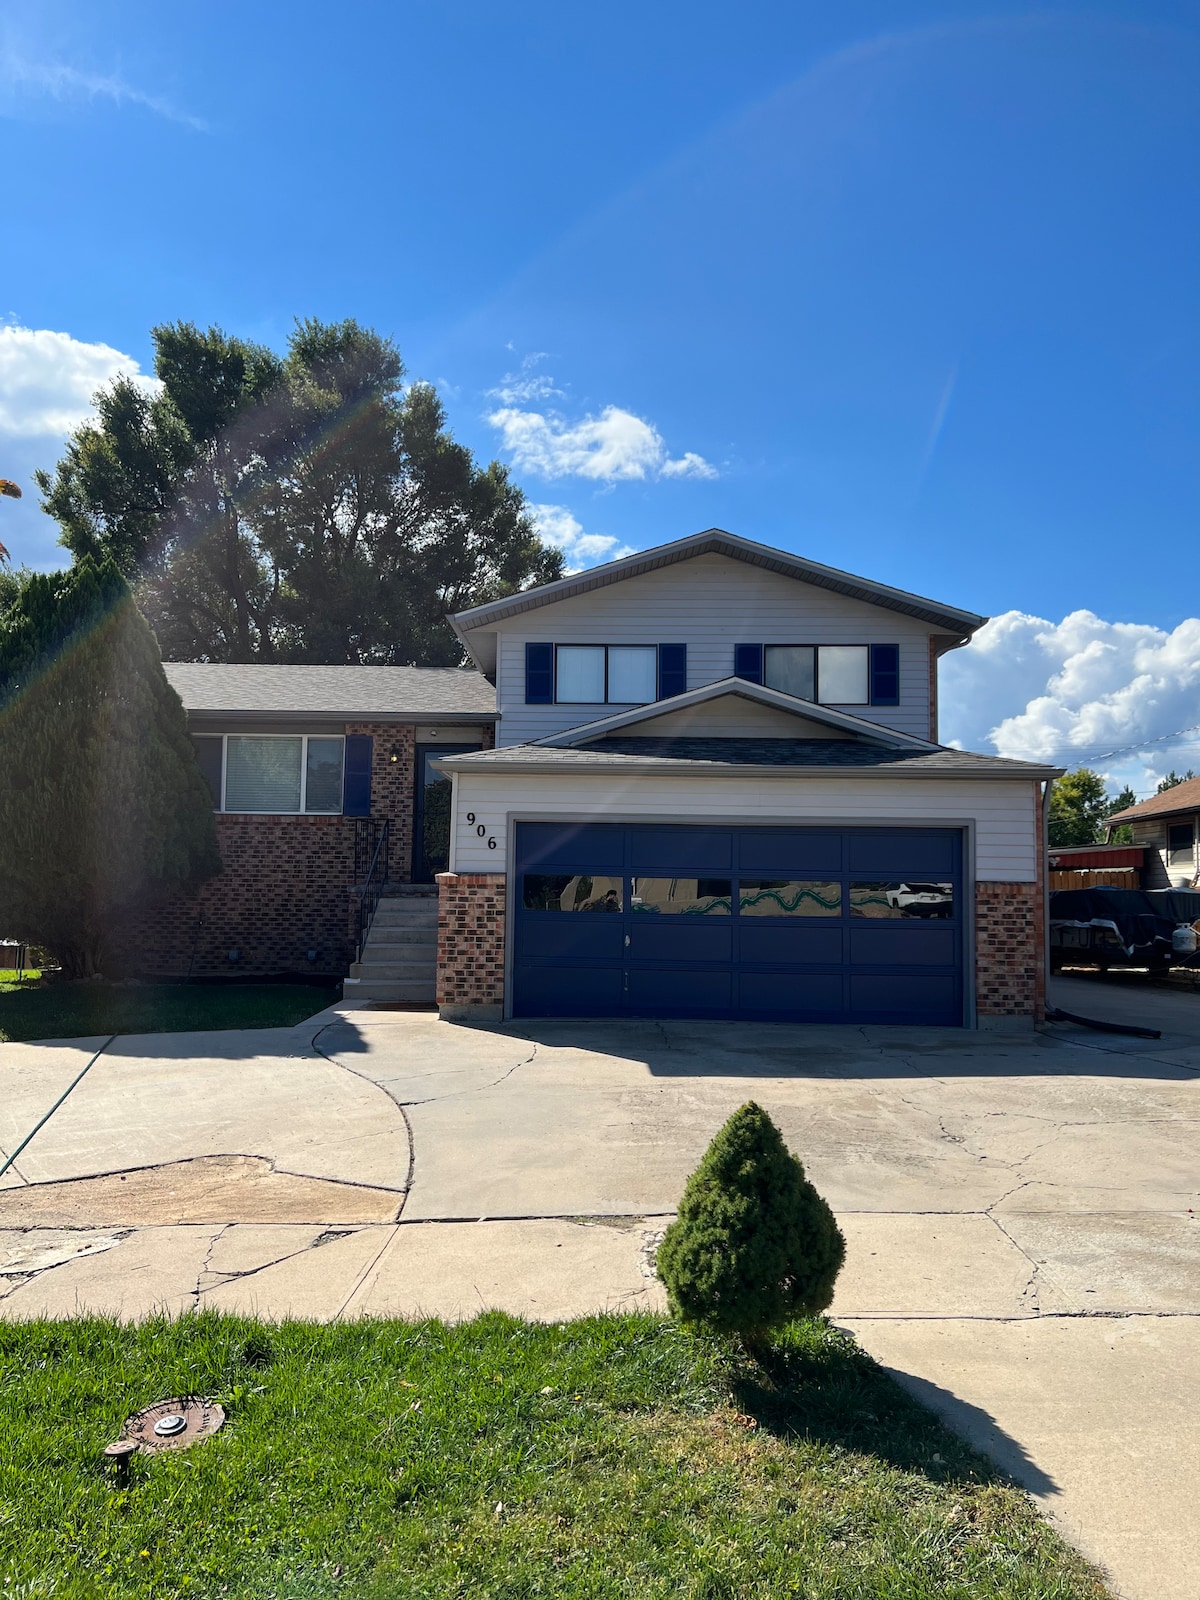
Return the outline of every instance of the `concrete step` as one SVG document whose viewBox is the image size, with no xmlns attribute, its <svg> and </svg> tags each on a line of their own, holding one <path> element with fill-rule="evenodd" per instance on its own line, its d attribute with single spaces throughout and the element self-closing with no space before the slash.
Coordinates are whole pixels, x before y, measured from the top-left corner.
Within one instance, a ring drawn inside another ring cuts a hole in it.
<svg viewBox="0 0 1200 1600">
<path fill-rule="evenodd" d="M 435 998 L 435 984 L 432 976 L 426 980 L 414 981 L 361 979 L 347 978 L 344 982 L 344 1000 L 352 1004 L 379 1001 L 383 1002 L 433 1005 Z"/>
<path fill-rule="evenodd" d="M 368 957 L 357 964 L 357 971 L 353 975 L 365 980 L 394 981 L 434 981 L 436 973 L 435 963 L 428 962 L 373 961 Z"/>
<path fill-rule="evenodd" d="M 403 901 L 398 902 L 400 909 L 394 911 L 386 901 L 379 901 L 379 907 L 371 921 L 372 928 L 437 928 L 437 906 L 423 907 L 411 907 Z"/>
<path fill-rule="evenodd" d="M 367 949 L 371 951 L 382 948 L 401 950 L 436 950 L 437 938 L 437 927 L 397 927 L 381 928 L 375 923 L 368 936 Z"/>
</svg>

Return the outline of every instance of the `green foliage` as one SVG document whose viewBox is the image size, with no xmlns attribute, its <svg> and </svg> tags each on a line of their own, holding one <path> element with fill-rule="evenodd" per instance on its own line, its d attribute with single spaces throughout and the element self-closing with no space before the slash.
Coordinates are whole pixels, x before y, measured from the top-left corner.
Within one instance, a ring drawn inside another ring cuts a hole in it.
<svg viewBox="0 0 1200 1600">
<path fill-rule="evenodd" d="M 495 1313 L 464 1323 L 363 1319 L 265 1324 L 207 1313 L 118 1323 L 97 1318 L 0 1322 L 0 1595 L 17 1600 L 452 1600 L 757 1600 L 761 1597 L 878 1600 L 1106 1600 L 1103 1583 L 1038 1514 L 1030 1499 L 899 1388 L 844 1332 L 813 1322 L 782 1335 L 770 1384 L 728 1344 L 693 1337 L 659 1318 L 624 1315 L 532 1326 Z M 189 1391 L 217 1399 L 228 1413 L 221 1431 L 191 1449 L 136 1456 L 126 1490 L 100 1465 L 100 1453 L 135 1408 Z M 335 1236 L 315 1253 L 342 1249 Z"/>
<path fill-rule="evenodd" d="M 1167 776 L 1160 781 L 1157 787 L 1156 794 L 1162 794 L 1185 782 L 1194 780 L 1195 772 L 1191 769 L 1181 776 L 1172 769 Z"/>
<path fill-rule="evenodd" d="M 35 970 L 19 985 L 14 976 L 0 971 L 0 1042 L 54 1038 L 63 1039 L 115 1033 L 126 1034 L 293 1026 L 338 1000 L 340 985 L 269 983 L 81 984 L 37 983 L 40 973 Z"/>
<path fill-rule="evenodd" d="M 187 735 L 184 708 L 166 680 L 153 636 L 134 605 L 128 586 L 110 561 L 99 566 L 86 556 L 68 573 L 29 574 L 0 620 L 0 921 L 6 935 L 47 947 L 69 976 L 90 976 L 100 970 L 107 941 L 122 913 L 220 871 L 211 799 Z"/>
<path fill-rule="evenodd" d="M 298 322 L 285 357 L 222 332 L 181 323 L 154 328 L 155 372 L 164 387 L 155 398 L 120 378 L 97 396 L 98 419 L 76 430 L 54 475 L 38 474 L 44 508 L 60 522 L 62 541 L 76 557 L 109 555 L 129 579 L 167 659 L 455 664 L 462 657 L 444 614 L 562 575 L 562 554 L 542 547 L 526 516 L 523 497 L 497 462 L 483 469 L 447 432 L 445 413 L 434 389 L 422 383 L 403 388 L 403 366 L 392 342 L 351 320 L 334 323 Z"/>
<path fill-rule="evenodd" d="M 686 1186 L 675 1222 L 667 1229 L 657 1255 L 658 1272 L 666 1286 L 673 1312 L 688 1324 L 724 1334 L 739 1333 L 752 1345 L 791 1319 L 818 1314 L 829 1305 L 845 1253 L 844 1240 L 828 1206 L 805 1176 L 801 1163 L 787 1149 L 771 1117 L 752 1101 L 735 1113 L 715 1137 Z"/>
<path fill-rule="evenodd" d="M 1127 784 L 1115 797 L 1108 802 L 1105 811 L 1105 818 L 1109 818 L 1128 809 L 1137 803 L 1137 794 Z M 1106 831 L 1109 842 L 1115 844 L 1132 844 L 1132 826 L 1126 822 Z"/>
<path fill-rule="evenodd" d="M 1049 843 L 1051 848 L 1098 843 L 1102 835 L 1102 822 L 1107 813 L 1108 801 L 1103 779 L 1094 771 L 1081 767 L 1066 774 L 1054 784 L 1051 792 L 1049 811 Z"/>
</svg>

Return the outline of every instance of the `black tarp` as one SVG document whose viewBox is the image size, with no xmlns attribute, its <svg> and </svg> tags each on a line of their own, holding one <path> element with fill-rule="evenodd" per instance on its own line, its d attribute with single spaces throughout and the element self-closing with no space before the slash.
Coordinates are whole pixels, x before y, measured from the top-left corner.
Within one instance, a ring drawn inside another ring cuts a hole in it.
<svg viewBox="0 0 1200 1600">
<path fill-rule="evenodd" d="M 1069 924 L 1079 928 L 1114 929 L 1124 950 L 1124 959 L 1135 965 L 1159 963 L 1170 959 L 1172 934 L 1179 918 L 1166 914 L 1144 891 L 1100 886 L 1086 889 L 1050 891 L 1051 944 L 1062 943 L 1055 936 L 1055 924 Z"/>
<path fill-rule="evenodd" d="M 1173 889 L 1147 891 L 1145 896 L 1160 914 L 1170 917 L 1175 924 L 1191 924 L 1200 919 L 1200 891 Z"/>
</svg>

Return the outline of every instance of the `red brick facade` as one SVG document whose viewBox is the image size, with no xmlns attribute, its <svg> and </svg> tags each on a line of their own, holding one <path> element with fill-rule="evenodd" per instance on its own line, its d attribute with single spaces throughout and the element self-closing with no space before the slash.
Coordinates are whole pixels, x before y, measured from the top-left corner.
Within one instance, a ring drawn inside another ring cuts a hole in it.
<svg viewBox="0 0 1200 1600">
<path fill-rule="evenodd" d="M 1028 1018 L 1043 1021 L 1045 1008 L 1045 959 L 1041 886 L 1036 883 L 1000 882 L 978 882 L 975 887 L 976 1002 L 978 1018 Z"/>
<path fill-rule="evenodd" d="M 224 873 L 204 884 L 196 898 L 178 896 L 164 905 L 129 917 L 109 963 L 112 971 L 143 976 L 195 976 L 301 973 L 344 976 L 354 955 L 354 843 L 356 819 L 350 817 L 222 814 L 215 818 Z M 411 879 L 414 811 L 415 725 L 349 723 L 345 731 L 373 737 L 371 816 L 390 819 L 390 877 L 404 883 Z"/>
<path fill-rule="evenodd" d="M 506 874 L 457 874 L 448 872 L 438 875 L 439 897 L 437 1003 L 442 1008 L 486 1007 L 490 1010 L 503 1006 Z"/>
</svg>

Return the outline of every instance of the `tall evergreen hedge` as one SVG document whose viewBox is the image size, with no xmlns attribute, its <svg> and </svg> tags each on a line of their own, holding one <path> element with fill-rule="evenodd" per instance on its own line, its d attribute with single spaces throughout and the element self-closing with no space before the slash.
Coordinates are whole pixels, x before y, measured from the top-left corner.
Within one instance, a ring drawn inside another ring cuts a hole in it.
<svg viewBox="0 0 1200 1600">
<path fill-rule="evenodd" d="M 72 977 L 100 973 L 110 937 L 123 915 L 220 871 L 211 798 L 188 737 L 184 709 L 164 674 L 156 642 L 115 565 L 85 558 L 67 572 L 26 575 L 0 617 L 0 934 L 45 946 Z"/>
<path fill-rule="evenodd" d="M 761 1346 L 770 1332 L 790 1320 L 819 1313 L 828 1307 L 845 1254 L 845 1242 L 828 1205 L 806 1178 L 802 1164 L 788 1150 L 775 1124 L 761 1107 L 751 1101 L 740 1108 L 716 1135 L 685 1188 L 676 1220 L 667 1230 L 657 1253 L 657 1270 L 667 1289 L 672 1310 L 682 1321 L 721 1333 L 740 1335 L 750 1347 Z"/>
</svg>

